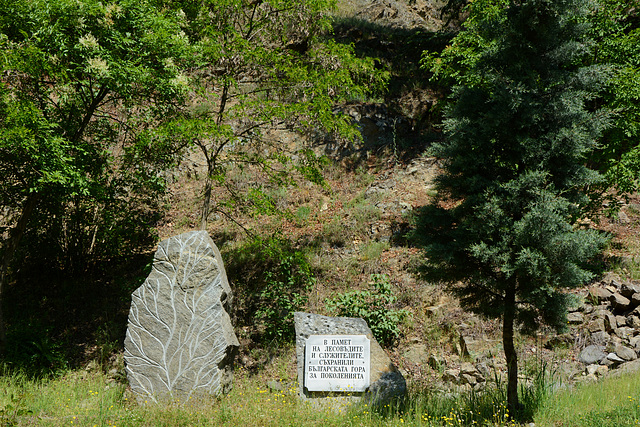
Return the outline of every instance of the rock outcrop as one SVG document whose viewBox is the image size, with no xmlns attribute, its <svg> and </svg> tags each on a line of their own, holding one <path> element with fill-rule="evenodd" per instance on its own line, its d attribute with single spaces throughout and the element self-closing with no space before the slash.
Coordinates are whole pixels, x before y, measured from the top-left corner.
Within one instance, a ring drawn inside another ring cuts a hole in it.
<svg viewBox="0 0 640 427">
<path fill-rule="evenodd" d="M 584 374 L 588 377 L 602 375 L 612 369 L 617 369 L 630 362 L 637 360 L 640 353 L 640 284 L 632 281 L 625 281 L 615 274 L 609 273 L 601 281 L 590 286 L 584 302 L 571 310 L 569 317 L 571 326 L 582 330 L 586 337 L 585 346 L 580 353 L 579 360 L 586 365 Z M 597 366 L 606 366 L 608 369 L 597 369 Z"/>
</svg>

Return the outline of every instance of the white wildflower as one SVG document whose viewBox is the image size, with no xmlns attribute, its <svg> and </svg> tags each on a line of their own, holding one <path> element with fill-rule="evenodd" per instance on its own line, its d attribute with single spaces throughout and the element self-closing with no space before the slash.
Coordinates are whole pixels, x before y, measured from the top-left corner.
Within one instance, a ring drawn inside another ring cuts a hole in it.
<svg viewBox="0 0 640 427">
<path fill-rule="evenodd" d="M 109 68 L 107 63 L 104 59 L 97 57 L 89 59 L 88 71 L 100 77 L 104 77 L 108 76 L 109 72 Z"/>
<path fill-rule="evenodd" d="M 117 16 L 121 13 L 122 9 L 118 4 L 110 3 L 112 4 L 107 5 L 106 9 L 105 10 L 105 16 L 106 16 L 110 17 L 115 15 Z"/>
<path fill-rule="evenodd" d="M 80 45 L 86 49 L 95 50 L 99 49 L 99 44 L 96 38 L 90 33 L 89 33 L 84 36 L 80 37 L 79 42 Z"/>
<path fill-rule="evenodd" d="M 183 74 L 179 74 L 170 80 L 170 82 L 174 87 L 180 91 L 187 91 L 189 87 L 189 78 Z"/>
<path fill-rule="evenodd" d="M 188 37 L 184 31 L 180 31 L 177 35 L 177 38 L 180 40 L 188 43 L 189 42 Z"/>
<path fill-rule="evenodd" d="M 163 60 L 163 64 L 165 69 L 173 71 L 176 70 L 176 66 L 174 61 L 173 58 L 169 57 Z"/>
</svg>

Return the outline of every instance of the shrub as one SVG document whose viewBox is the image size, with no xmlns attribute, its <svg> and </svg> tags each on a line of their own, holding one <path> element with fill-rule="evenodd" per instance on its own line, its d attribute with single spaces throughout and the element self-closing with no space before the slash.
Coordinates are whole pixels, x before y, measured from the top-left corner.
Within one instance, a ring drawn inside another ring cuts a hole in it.
<svg viewBox="0 0 640 427">
<path fill-rule="evenodd" d="M 380 274 L 372 274 L 371 289 L 349 291 L 326 300 L 329 311 L 340 316 L 363 318 L 368 324 L 377 340 L 384 345 L 388 345 L 398 338 L 400 324 L 410 313 L 403 309 L 392 309 L 393 304 L 397 302 L 397 297 L 393 295 L 391 285 L 386 275 Z"/>
<path fill-rule="evenodd" d="M 302 308 L 308 301 L 308 292 L 315 280 L 306 254 L 301 250 L 295 248 L 290 241 L 279 236 L 272 236 L 265 239 L 257 238 L 233 251 L 234 255 L 229 256 L 230 262 L 227 269 L 238 297 L 238 321 L 247 325 L 257 326 L 263 333 L 262 339 L 279 342 L 290 340 L 294 337 L 293 312 Z"/>
</svg>

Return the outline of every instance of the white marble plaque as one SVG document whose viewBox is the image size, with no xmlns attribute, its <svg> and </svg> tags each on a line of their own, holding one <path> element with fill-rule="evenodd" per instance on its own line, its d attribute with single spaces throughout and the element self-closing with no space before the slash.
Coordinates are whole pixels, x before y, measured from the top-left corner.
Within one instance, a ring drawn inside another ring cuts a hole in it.
<svg viewBox="0 0 640 427">
<path fill-rule="evenodd" d="M 370 340 L 364 335 L 311 335 L 306 341 L 305 349 L 304 386 L 310 391 L 355 392 L 363 392 L 369 387 L 370 379 Z"/>
</svg>

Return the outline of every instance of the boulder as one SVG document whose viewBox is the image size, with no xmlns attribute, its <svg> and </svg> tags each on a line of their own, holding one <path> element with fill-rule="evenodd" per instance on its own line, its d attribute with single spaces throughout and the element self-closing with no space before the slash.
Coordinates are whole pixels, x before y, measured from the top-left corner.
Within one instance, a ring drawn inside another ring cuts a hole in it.
<svg viewBox="0 0 640 427">
<path fill-rule="evenodd" d="M 636 351 L 628 347 L 618 343 L 618 344 L 614 345 L 613 349 L 612 349 L 614 353 L 622 359 L 626 361 L 631 361 L 637 359 L 637 356 Z"/>
<path fill-rule="evenodd" d="M 630 299 L 631 299 L 631 305 L 635 307 L 640 306 L 640 292 L 637 292 L 632 295 Z"/>
<path fill-rule="evenodd" d="M 595 364 L 599 362 L 607 357 L 607 355 L 604 351 L 604 346 L 598 345 L 590 345 L 582 350 L 579 356 L 579 360 L 583 363 L 587 365 Z"/>
<path fill-rule="evenodd" d="M 620 292 L 624 297 L 628 298 L 632 298 L 632 296 L 636 293 L 640 293 L 640 285 L 638 285 L 633 283 L 627 282 L 622 284 L 620 288 Z"/>
<path fill-rule="evenodd" d="M 161 242 L 154 257 L 152 270 L 142 285 L 133 292 L 126 333 L 124 358 L 129 383 L 138 401 L 164 402 L 179 399 L 183 402 L 199 394 L 217 395 L 228 392 L 232 387 L 233 361 L 239 345 L 228 314 L 232 300 L 232 294 L 219 251 L 209 236 L 205 231 L 195 231 L 175 236 Z"/>
<path fill-rule="evenodd" d="M 616 293 L 613 293 L 609 300 L 614 308 L 615 309 L 619 311 L 624 311 L 630 308 L 631 304 L 630 300 L 619 293 L 615 292 Z"/>
<path fill-rule="evenodd" d="M 294 316 L 296 336 L 296 345 L 299 391 L 299 395 L 303 400 L 320 405 L 328 405 L 335 408 L 344 406 L 345 402 L 351 402 L 365 400 L 374 405 L 385 405 L 406 395 L 406 382 L 399 370 L 395 367 L 386 353 L 376 340 L 366 322 L 360 318 L 330 317 L 314 314 L 295 311 Z M 370 341 L 370 386 L 365 392 L 342 395 L 338 393 L 332 393 L 309 391 L 304 386 L 304 372 L 305 346 L 306 340 L 312 335 L 365 335 Z"/>
</svg>

